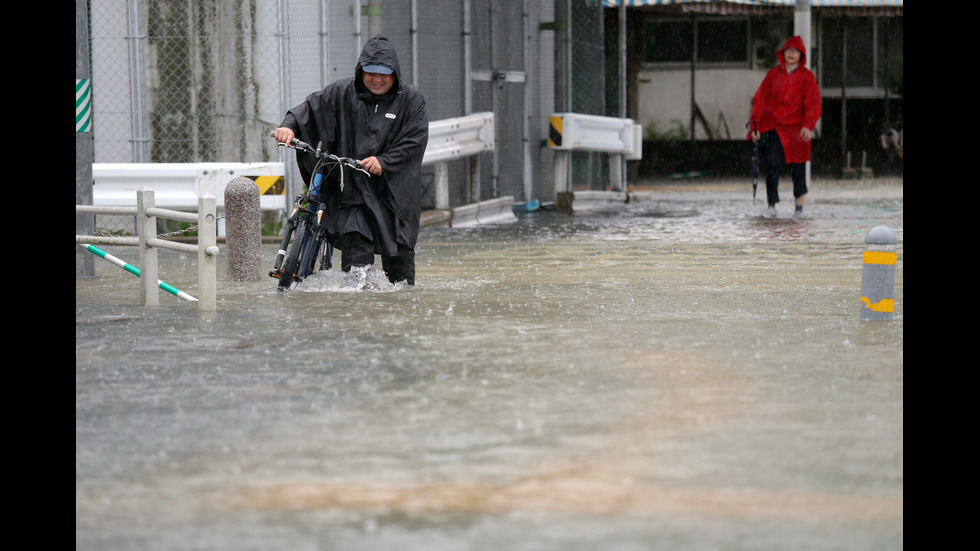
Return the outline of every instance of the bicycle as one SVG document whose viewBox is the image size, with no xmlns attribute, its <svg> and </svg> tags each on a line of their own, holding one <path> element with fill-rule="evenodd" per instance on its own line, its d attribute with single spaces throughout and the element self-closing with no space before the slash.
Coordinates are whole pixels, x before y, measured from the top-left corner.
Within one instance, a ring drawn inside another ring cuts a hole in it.
<svg viewBox="0 0 980 551">
<path fill-rule="evenodd" d="M 356 160 L 331 154 L 322 150 L 322 142 L 315 148 L 300 140 L 294 138 L 291 144 L 278 143 L 279 146 L 291 148 L 314 155 L 317 160 L 313 173 L 312 181 L 308 187 L 307 192 L 297 196 L 293 204 L 291 212 L 284 224 L 281 244 L 269 275 L 278 280 L 278 290 L 282 292 L 290 290 L 294 283 L 298 284 L 311 274 L 321 269 L 330 269 L 332 265 L 332 248 L 327 239 L 327 230 L 322 220 L 325 202 L 321 201 L 325 174 L 340 168 L 339 181 L 340 192 L 344 190 L 344 166 L 370 175 Z"/>
</svg>

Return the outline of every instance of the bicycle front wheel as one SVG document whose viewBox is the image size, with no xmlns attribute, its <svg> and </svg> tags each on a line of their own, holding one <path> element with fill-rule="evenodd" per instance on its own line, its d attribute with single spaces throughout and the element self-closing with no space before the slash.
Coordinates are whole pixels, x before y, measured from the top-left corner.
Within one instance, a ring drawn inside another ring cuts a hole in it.
<svg viewBox="0 0 980 551">
<path fill-rule="evenodd" d="M 319 269 L 323 269 L 324 259 L 324 249 L 330 246 L 326 243 L 325 232 L 321 229 L 312 229 L 311 234 L 311 238 L 307 246 L 302 255 L 298 272 L 300 277 L 304 278 L 318 271 L 317 266 L 319 262 Z"/>
<path fill-rule="evenodd" d="M 294 237 L 286 255 L 279 281 L 279 290 L 287 290 L 292 287 L 293 282 L 297 277 L 301 254 L 309 237 L 308 232 L 308 222 L 304 217 L 299 222 L 294 233 Z"/>
</svg>

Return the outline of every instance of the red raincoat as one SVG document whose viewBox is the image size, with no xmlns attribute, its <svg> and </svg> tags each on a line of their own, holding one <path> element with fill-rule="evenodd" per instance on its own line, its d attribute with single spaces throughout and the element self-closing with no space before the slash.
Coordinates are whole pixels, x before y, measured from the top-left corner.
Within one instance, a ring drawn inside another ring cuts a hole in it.
<svg viewBox="0 0 980 551">
<path fill-rule="evenodd" d="M 777 54 L 780 65 L 771 69 L 767 74 L 753 98 L 751 121 L 755 121 L 760 134 L 776 129 L 782 144 L 786 163 L 802 163 L 810 160 L 811 143 L 801 139 L 800 132 L 804 127 L 812 131 L 821 115 L 821 99 L 817 82 L 812 72 L 805 67 L 806 50 L 802 37 L 796 36 L 788 40 Z M 799 66 L 791 73 L 786 72 L 783 51 L 787 48 L 794 48 L 802 53 Z M 751 141 L 751 127 L 748 137 Z"/>
</svg>

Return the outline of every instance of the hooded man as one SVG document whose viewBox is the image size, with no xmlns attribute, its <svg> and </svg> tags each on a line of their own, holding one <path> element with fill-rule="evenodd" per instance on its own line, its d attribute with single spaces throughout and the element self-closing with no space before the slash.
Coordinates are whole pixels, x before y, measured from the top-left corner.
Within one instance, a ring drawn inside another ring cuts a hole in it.
<svg viewBox="0 0 980 551">
<path fill-rule="evenodd" d="M 754 96 L 750 120 L 757 125 L 750 132 L 748 138 L 755 142 L 761 140 L 767 152 L 768 164 L 766 180 L 768 205 L 766 216 L 776 218 L 775 204 L 779 202 L 778 191 L 778 180 L 784 164 L 790 164 L 796 207 L 794 217 L 803 217 L 804 196 L 807 192 L 805 163 L 810 160 L 811 141 L 815 127 L 821 115 L 821 99 L 817 82 L 812 72 L 805 67 L 806 51 L 802 37 L 796 36 L 789 39 L 776 54 L 780 64 L 769 71 Z"/>
<path fill-rule="evenodd" d="M 290 143 L 296 138 L 313 145 L 321 143 L 323 150 L 335 155 L 357 159 L 372 176 L 356 171 L 346 172 L 343 192 L 339 188 L 338 170 L 328 173 L 321 194 L 330 244 L 341 250 L 342 271 L 373 265 L 375 253 L 381 255 L 384 271 L 391 282 L 405 281 L 414 286 L 415 270 L 415 250 L 419 229 L 421 209 L 421 164 L 428 137 L 428 121 L 424 96 L 417 88 L 401 81 L 399 63 L 393 46 L 386 37 L 379 35 L 368 40 L 360 54 L 354 77 L 339 80 L 308 96 L 303 103 L 289 110 L 274 135 L 280 143 Z M 310 183 L 316 159 L 308 155 L 298 155 L 297 160 L 303 180 Z"/>
</svg>

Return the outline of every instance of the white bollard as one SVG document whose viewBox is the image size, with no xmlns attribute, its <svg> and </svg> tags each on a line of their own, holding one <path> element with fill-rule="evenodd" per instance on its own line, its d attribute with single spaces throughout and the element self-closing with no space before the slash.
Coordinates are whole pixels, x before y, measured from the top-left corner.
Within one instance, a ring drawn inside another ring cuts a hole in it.
<svg viewBox="0 0 980 551">
<path fill-rule="evenodd" d="M 896 246 L 897 240 L 894 231 L 885 226 L 876 226 L 869 231 L 865 240 L 867 245 L 863 257 L 863 264 L 860 319 L 864 321 L 874 321 L 891 320 L 894 308 L 894 292 L 897 258 Z"/>
</svg>

